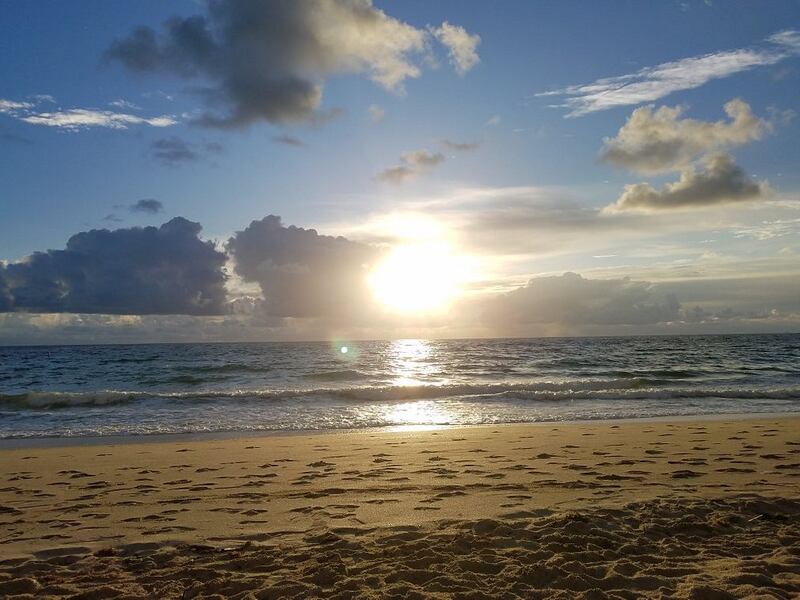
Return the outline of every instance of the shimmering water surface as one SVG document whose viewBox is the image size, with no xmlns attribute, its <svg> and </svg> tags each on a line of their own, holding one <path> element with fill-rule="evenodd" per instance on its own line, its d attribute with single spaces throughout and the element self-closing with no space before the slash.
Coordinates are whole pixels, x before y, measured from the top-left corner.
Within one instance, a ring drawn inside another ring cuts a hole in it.
<svg viewBox="0 0 800 600">
<path fill-rule="evenodd" d="M 301 430 L 426 425 L 500 423 L 760 412 L 800 412 L 800 335 L 767 335 L 477 340 L 417 340 L 327 343 L 189 344 L 26 347 L 0 347 L 0 438 L 268 430 Z"/>
</svg>

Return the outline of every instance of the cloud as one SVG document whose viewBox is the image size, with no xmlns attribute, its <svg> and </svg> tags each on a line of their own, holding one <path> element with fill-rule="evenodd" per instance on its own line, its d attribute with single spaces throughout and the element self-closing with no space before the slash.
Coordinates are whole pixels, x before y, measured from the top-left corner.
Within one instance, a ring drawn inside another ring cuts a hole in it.
<svg viewBox="0 0 800 600">
<path fill-rule="evenodd" d="M 111 106 L 122 109 L 139 110 L 141 107 L 129 101 L 122 99 L 118 99 L 107 103 Z"/>
<path fill-rule="evenodd" d="M 29 138 L 17 134 L 12 132 L 5 131 L 4 129 L 0 128 L 0 141 L 17 144 L 30 145 L 34 142 Z"/>
<path fill-rule="evenodd" d="M 471 151 L 476 149 L 480 147 L 480 142 L 455 142 L 448 139 L 441 140 L 442 145 L 447 148 L 454 151 Z"/>
<path fill-rule="evenodd" d="M 283 225 L 279 216 L 270 215 L 260 220 L 251 222 L 248 227 L 235 233 L 228 242 L 227 248 L 235 263 L 235 271 L 244 281 L 258 284 L 264 296 L 266 312 L 271 316 L 313 318 L 323 317 L 360 319 L 364 314 L 365 305 L 371 297 L 366 278 L 370 265 L 379 254 L 374 247 L 350 241 L 344 238 L 319 235 L 315 230 Z"/>
<path fill-rule="evenodd" d="M 685 108 L 663 106 L 656 109 L 651 105 L 635 109 L 614 138 L 605 138 L 600 157 L 605 162 L 644 174 L 655 174 L 673 171 L 686 167 L 701 154 L 745 144 L 759 139 L 772 128 L 772 123 L 755 117 L 748 104 L 740 99 L 734 99 L 724 105 L 724 109 L 731 121 L 706 122 L 682 117 Z"/>
<path fill-rule="evenodd" d="M 175 167 L 185 163 L 194 162 L 202 159 L 211 154 L 219 154 L 222 150 L 222 146 L 215 142 L 211 142 L 193 143 L 176 136 L 171 136 L 153 141 L 150 145 L 149 152 L 153 157 L 160 161 L 164 166 Z"/>
<path fill-rule="evenodd" d="M 480 62 L 480 60 L 476 50 L 481 40 L 480 36 L 476 34 L 469 34 L 463 27 L 452 25 L 445 21 L 441 26 L 432 30 L 434 35 L 443 45 L 447 47 L 451 63 L 454 67 L 459 75 L 463 75 Z"/>
<path fill-rule="evenodd" d="M 0 98 L 0 113 L 14 115 L 21 111 L 29 110 L 34 107 L 34 104 L 29 102 L 19 102 Z"/>
<path fill-rule="evenodd" d="M 21 102 L 4 99 L 0 99 L 0 114 L 6 114 L 29 124 L 52 127 L 70 131 L 75 131 L 92 127 L 99 127 L 115 129 L 125 129 L 133 125 L 147 125 L 155 127 L 168 127 L 178 123 L 173 116 L 165 115 L 149 118 L 118 112 L 92 109 L 76 108 L 47 112 L 36 112 L 37 105 L 44 102 L 49 103 L 55 102 L 54 97 L 47 95 L 36 95 L 33 102 Z M 120 100 L 108 104 L 130 108 L 135 106 Z"/>
<path fill-rule="evenodd" d="M 782 219 L 763 220 L 759 223 L 755 225 L 742 225 L 734 228 L 733 233 L 735 237 L 742 238 L 750 238 L 763 241 L 788 236 L 792 236 L 800 240 L 800 218 Z"/>
<path fill-rule="evenodd" d="M 297 147 L 304 147 L 307 145 L 303 141 L 296 137 L 283 134 L 285 135 L 279 135 L 272 138 L 276 143 Z"/>
<path fill-rule="evenodd" d="M 384 108 L 376 104 L 371 104 L 368 108 L 369 115 L 372 122 L 377 123 L 383 120 L 385 116 L 385 112 Z"/>
<path fill-rule="evenodd" d="M 566 117 L 576 117 L 617 107 L 652 102 L 675 92 L 699 87 L 712 80 L 724 78 L 758 67 L 773 65 L 800 53 L 800 31 L 787 30 L 768 37 L 762 47 L 748 48 L 716 52 L 665 63 L 651 67 L 646 67 L 634 73 L 598 79 L 588 84 L 575 85 L 551 91 L 536 94 L 537 97 L 559 96 L 564 98 L 564 103 L 557 106 L 569 109 Z"/>
<path fill-rule="evenodd" d="M 146 118 L 124 113 L 117 113 L 110 111 L 76 108 L 62 111 L 33 113 L 20 117 L 22 121 L 34 125 L 54 127 L 71 131 L 75 131 L 91 127 L 100 127 L 114 129 L 126 129 L 132 125 L 148 125 L 161 128 L 174 125 L 178 122 L 172 117 L 165 115 L 152 118 Z"/>
<path fill-rule="evenodd" d="M 156 214 L 163 211 L 163 203 L 155 199 L 149 198 L 147 199 L 141 199 L 129 206 L 129 210 L 132 212 L 136 212 L 152 214 Z"/>
<path fill-rule="evenodd" d="M 211 243 L 200 239 L 201 226 L 178 216 L 159 227 L 99 230 L 78 233 L 70 238 L 65 249 L 37 252 L 21 261 L 0 264 L 0 310 L 45 313 L 162 314 L 210 315 L 224 313 L 226 300 L 224 265 L 227 257 Z"/>
<path fill-rule="evenodd" d="M 485 126 L 490 127 L 494 127 L 499 126 L 502 121 L 502 119 L 500 115 L 494 115 L 488 119 L 485 124 Z"/>
<path fill-rule="evenodd" d="M 395 184 L 399 184 L 411 179 L 415 178 L 419 175 L 430 170 L 445 161 L 444 155 L 438 152 L 432 153 L 425 149 L 403 153 L 400 160 L 401 164 L 387 169 L 383 171 L 378 175 L 378 179 L 382 181 Z"/>
<path fill-rule="evenodd" d="M 623 193 L 617 201 L 604 209 L 608 212 L 633 211 L 651 212 L 700 208 L 721 204 L 765 200 L 770 190 L 765 182 L 756 182 L 749 178 L 729 155 L 717 154 L 706 158 L 702 169 L 698 171 L 690 167 L 682 172 L 679 181 L 668 184 L 660 191 L 645 183 L 626 185 Z"/>
<path fill-rule="evenodd" d="M 325 78 L 344 73 L 364 75 L 387 90 L 403 93 L 405 80 L 421 76 L 418 58 L 427 56 L 430 33 L 393 18 L 373 6 L 371 0 L 308 0 L 301 2 L 263 2 L 259 0 L 210 0 L 206 14 L 169 18 L 158 32 L 149 27 L 139 27 L 126 37 L 115 41 L 108 49 L 105 56 L 136 72 L 168 72 L 185 79 L 203 81 L 206 85 L 198 91 L 208 109 L 197 121 L 207 126 L 229 128 L 246 127 L 258 122 L 285 123 L 309 121 L 320 108 Z M 469 60 L 462 41 L 458 48 L 460 60 Z"/>
<path fill-rule="evenodd" d="M 559 276 L 540 277 L 532 279 L 524 286 L 488 300 L 483 317 L 492 326 L 502 329 L 520 325 L 548 323 L 573 326 L 580 325 L 640 325 L 668 322 L 680 319 L 680 304 L 674 295 L 660 296 L 650 282 L 634 281 L 627 278 L 603 280 L 597 279 L 587 279 L 575 273 L 569 272 Z"/>
</svg>

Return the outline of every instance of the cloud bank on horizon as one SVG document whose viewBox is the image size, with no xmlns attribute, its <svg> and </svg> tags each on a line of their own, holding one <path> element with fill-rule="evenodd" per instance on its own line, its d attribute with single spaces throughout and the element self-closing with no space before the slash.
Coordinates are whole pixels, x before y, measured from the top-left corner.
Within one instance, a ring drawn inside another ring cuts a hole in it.
<svg viewBox="0 0 800 600">
<path fill-rule="evenodd" d="M 109 315 L 118 315 L 128 327 L 131 317 L 142 323 L 184 323 L 183 317 L 201 318 L 192 325 L 201 331 L 210 326 L 218 336 L 232 335 L 242 327 L 286 335 L 328 335 L 334 331 L 361 331 L 366 337 L 402 323 L 384 311 L 369 290 L 366 277 L 386 253 L 386 247 L 283 224 L 279 216 L 270 215 L 233 234 L 225 243 L 202 240 L 200 225 L 177 216 L 159 227 L 134 227 L 112 230 L 92 230 L 74 235 L 63 250 L 40 251 L 19 261 L 0 263 L 0 324 L 14 324 L 0 339 L 17 328 L 41 333 L 70 321 L 69 315 L 80 315 L 89 322 L 111 323 Z M 762 280 L 742 278 L 740 285 L 751 301 L 708 308 L 708 302 L 683 303 L 681 295 L 692 296 L 678 286 L 627 277 L 588 277 L 568 272 L 558 275 L 541 275 L 503 291 L 474 293 L 461 299 L 445 314 L 417 318 L 418 324 L 445 332 L 458 330 L 510 334 L 524 332 L 565 333 L 608 332 L 610 327 L 665 327 L 667 331 L 701 323 L 786 322 L 795 303 L 790 290 L 784 299 L 757 293 Z M 158 201 L 142 200 L 132 206 L 151 212 Z M 416 321 L 412 315 L 401 320 L 405 326 Z M 618 228 L 636 227 L 636 223 L 618 224 Z M 253 283 L 258 291 L 243 289 Z M 40 317 L 66 315 L 43 321 Z M 553 228 L 545 222 L 542 230 Z"/>
</svg>

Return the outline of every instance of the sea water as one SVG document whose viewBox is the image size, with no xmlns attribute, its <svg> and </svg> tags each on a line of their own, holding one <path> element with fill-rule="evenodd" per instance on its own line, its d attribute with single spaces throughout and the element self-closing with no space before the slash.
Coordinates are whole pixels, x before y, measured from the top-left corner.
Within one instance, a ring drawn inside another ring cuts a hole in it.
<svg viewBox="0 0 800 600">
<path fill-rule="evenodd" d="M 0 347 L 0 438 L 125 435 L 206 432 L 295 430 L 507 423 L 741 413 L 800 412 L 800 334 L 768 335 L 462 340 L 337 341 L 312 343 L 221 343 L 25 347 Z"/>
</svg>

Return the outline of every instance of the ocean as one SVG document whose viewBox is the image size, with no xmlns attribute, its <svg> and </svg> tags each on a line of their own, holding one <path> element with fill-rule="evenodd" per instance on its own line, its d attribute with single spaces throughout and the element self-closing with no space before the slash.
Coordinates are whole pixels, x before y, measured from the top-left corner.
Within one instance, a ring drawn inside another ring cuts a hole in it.
<svg viewBox="0 0 800 600">
<path fill-rule="evenodd" d="M 251 431 L 288 431 L 483 424 L 800 411 L 800 334 L 460 340 L 341 341 L 326 343 L 220 343 L 76 346 L 0 347 L 0 439 Z"/>
</svg>

